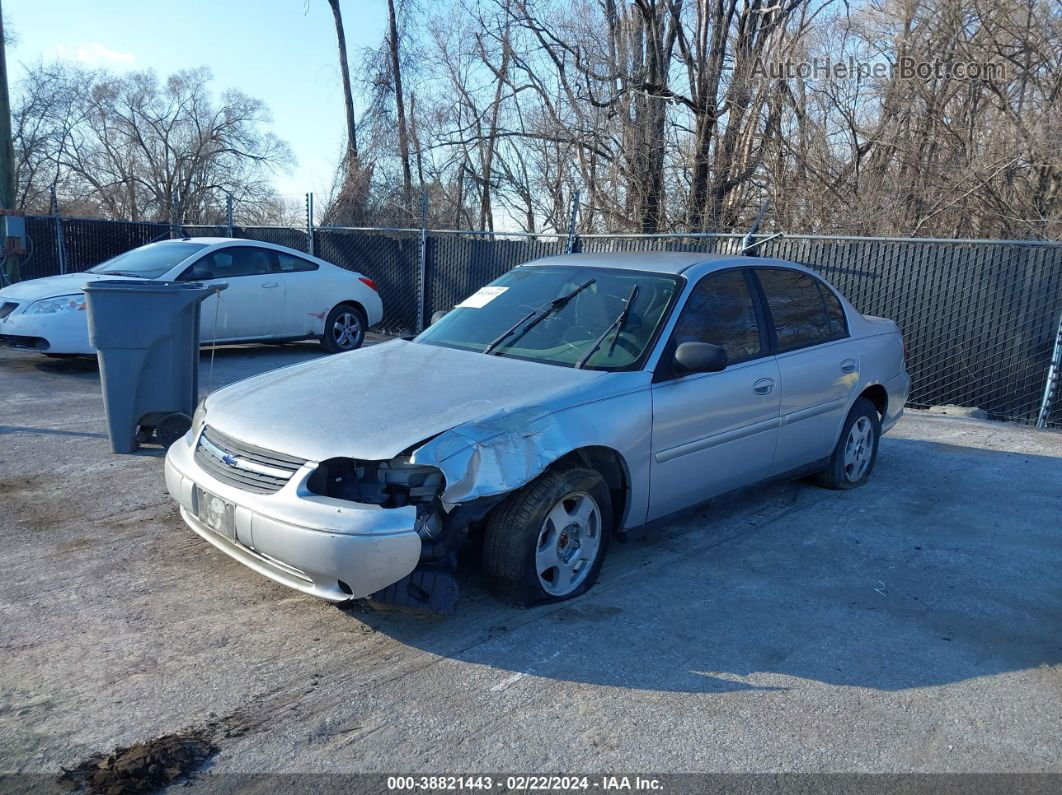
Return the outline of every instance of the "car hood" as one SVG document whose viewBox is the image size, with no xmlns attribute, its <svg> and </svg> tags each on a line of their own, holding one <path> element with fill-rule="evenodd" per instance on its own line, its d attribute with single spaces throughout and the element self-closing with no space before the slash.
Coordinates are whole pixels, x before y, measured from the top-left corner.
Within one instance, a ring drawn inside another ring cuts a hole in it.
<svg viewBox="0 0 1062 795">
<path fill-rule="evenodd" d="M 0 291 L 0 298 L 22 302 L 39 300 L 64 295 L 71 295 L 80 292 L 83 285 L 88 282 L 104 279 L 124 279 L 133 278 L 106 274 L 81 273 L 68 274 L 45 277 L 18 282 Z"/>
<path fill-rule="evenodd" d="M 490 418 L 502 416 L 522 422 L 585 400 L 592 384 L 610 373 L 532 362 L 419 343 L 397 340 L 272 371 L 226 387 L 210 396 L 207 403 L 207 424 L 234 438 L 261 447 L 305 459 L 318 461 L 340 456 L 371 460 L 385 460 L 455 427 L 471 443 L 490 433 Z"/>
</svg>

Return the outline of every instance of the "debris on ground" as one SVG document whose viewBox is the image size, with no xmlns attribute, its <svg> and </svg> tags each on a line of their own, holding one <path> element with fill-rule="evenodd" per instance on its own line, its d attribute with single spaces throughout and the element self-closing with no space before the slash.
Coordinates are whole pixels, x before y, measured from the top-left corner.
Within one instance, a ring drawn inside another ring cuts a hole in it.
<svg viewBox="0 0 1062 795">
<path fill-rule="evenodd" d="M 988 419 L 988 415 L 986 411 L 977 407 L 969 407 L 950 404 L 936 406 L 932 406 L 927 409 L 929 414 L 950 416 L 977 419 Z"/>
<path fill-rule="evenodd" d="M 165 735 L 146 742 L 116 749 L 108 754 L 97 754 L 89 757 L 72 769 L 63 769 L 56 782 L 72 790 L 85 789 L 89 792 L 101 795 L 125 795 L 155 791 L 169 785 L 197 769 L 219 750 L 203 730 L 190 730 L 185 732 Z"/>
</svg>

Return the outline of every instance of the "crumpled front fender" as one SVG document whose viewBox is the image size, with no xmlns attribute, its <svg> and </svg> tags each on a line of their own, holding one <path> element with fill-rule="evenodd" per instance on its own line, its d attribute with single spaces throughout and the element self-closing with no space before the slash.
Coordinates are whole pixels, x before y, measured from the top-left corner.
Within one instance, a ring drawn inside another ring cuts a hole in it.
<svg viewBox="0 0 1062 795">
<path fill-rule="evenodd" d="M 436 436 L 412 452 L 412 463 L 435 466 L 443 472 L 446 483 L 441 499 L 447 510 L 460 503 L 513 491 L 527 484 L 559 459 L 575 450 L 591 446 L 610 448 L 623 459 L 631 480 L 631 519 L 643 521 L 647 498 L 649 448 L 651 433 L 651 400 L 647 389 L 637 390 L 557 411 L 539 406 L 501 412 L 483 421 L 465 424 Z"/>
<path fill-rule="evenodd" d="M 524 485 L 546 469 L 554 461 L 573 448 L 571 438 L 554 416 L 538 406 L 502 413 L 483 423 L 470 423 L 439 435 L 413 452 L 412 463 L 439 467 L 447 483 L 441 499 L 447 507 L 482 497 L 506 493 Z"/>
</svg>

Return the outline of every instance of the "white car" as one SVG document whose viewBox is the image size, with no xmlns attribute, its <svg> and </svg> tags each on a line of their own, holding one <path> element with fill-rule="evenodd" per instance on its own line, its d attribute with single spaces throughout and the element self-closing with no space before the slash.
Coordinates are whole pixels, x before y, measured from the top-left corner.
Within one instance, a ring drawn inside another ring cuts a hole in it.
<svg viewBox="0 0 1062 795">
<path fill-rule="evenodd" d="M 93 280 L 127 278 L 228 284 L 224 291 L 209 297 L 202 303 L 200 344 L 317 339 L 331 352 L 351 351 L 362 344 L 366 329 L 382 320 L 382 303 L 373 281 L 360 273 L 349 271 L 312 256 L 278 245 L 250 240 L 204 237 L 161 241 L 133 249 L 84 272 L 26 280 L 0 290 L 0 344 L 37 350 L 52 355 L 96 353 L 89 341 L 82 285 Z"/>
<path fill-rule="evenodd" d="M 196 409 L 191 431 L 167 450 L 166 483 L 191 529 L 251 569 L 293 588 L 335 602 L 363 596 L 444 613 L 455 605 L 457 552 L 467 543 L 480 545 L 482 565 L 501 597 L 524 604 L 572 598 L 592 586 L 612 536 L 756 482 L 813 474 L 824 487 L 850 490 L 868 482 L 882 435 L 900 419 L 910 390 L 903 341 L 894 321 L 863 315 L 819 275 L 797 263 L 758 257 L 669 252 L 559 255 L 519 266 L 469 297 L 413 340 L 395 340 L 352 353 L 342 361 L 324 358 L 259 375 L 215 391 Z M 854 516 L 855 502 L 835 505 L 841 518 Z"/>
</svg>

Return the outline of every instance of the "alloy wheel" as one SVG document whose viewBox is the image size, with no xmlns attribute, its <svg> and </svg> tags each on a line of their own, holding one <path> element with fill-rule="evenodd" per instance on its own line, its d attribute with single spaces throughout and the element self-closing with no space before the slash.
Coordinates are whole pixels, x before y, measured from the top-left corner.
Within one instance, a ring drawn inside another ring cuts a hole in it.
<svg viewBox="0 0 1062 795">
<path fill-rule="evenodd" d="M 852 425 L 846 442 L 843 461 L 843 468 L 846 479 L 850 482 L 857 482 L 863 477 L 870 465 L 874 450 L 875 433 L 873 425 L 868 417 L 862 416 Z"/>
<path fill-rule="evenodd" d="M 336 316 L 332 331 L 334 341 L 339 348 L 347 350 L 355 348 L 360 342 L 362 332 L 360 319 L 354 311 L 344 311 Z"/>
<path fill-rule="evenodd" d="M 570 493 L 559 500 L 546 516 L 539 534 L 535 557 L 536 573 L 543 589 L 552 596 L 567 596 L 580 586 L 593 568 L 601 547 L 602 522 L 600 509 L 594 498 L 586 492 L 579 491 Z"/>
</svg>

